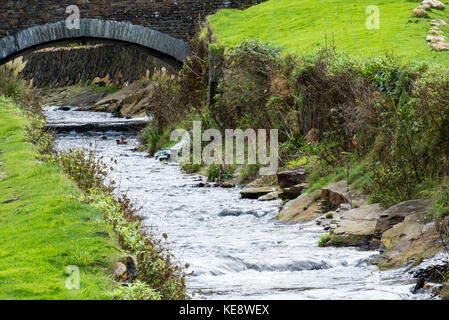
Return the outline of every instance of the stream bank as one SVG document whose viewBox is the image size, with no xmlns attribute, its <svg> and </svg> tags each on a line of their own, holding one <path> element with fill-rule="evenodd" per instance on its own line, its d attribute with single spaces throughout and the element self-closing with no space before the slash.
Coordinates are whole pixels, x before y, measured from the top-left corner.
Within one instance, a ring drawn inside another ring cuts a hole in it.
<svg viewBox="0 0 449 320">
<path fill-rule="evenodd" d="M 176 257 L 183 262 L 187 262 L 194 273 L 186 279 L 189 292 L 193 294 L 193 298 L 208 299 L 264 298 L 269 299 L 425 299 L 431 297 L 430 289 L 414 295 L 411 291 L 417 282 L 405 268 L 381 272 L 369 262 L 377 256 L 377 252 L 351 247 L 317 247 L 318 241 L 326 232 L 313 221 L 299 224 L 279 223 L 275 219 L 282 201 L 262 201 L 240 198 L 241 188 L 198 187 L 199 182 L 206 182 L 203 176 L 183 174 L 178 166 L 148 157 L 146 153 L 135 151 L 139 144 L 138 136 L 128 132 L 109 131 L 103 134 L 101 139 L 89 132 L 81 133 L 61 133 L 56 136 L 58 148 L 83 147 L 91 143 L 96 146 L 96 153 L 106 159 L 113 158 L 118 161 L 111 178 L 118 182 L 119 189 L 127 194 L 138 206 L 142 206 L 142 214 L 150 226 L 159 233 L 165 233 Z M 77 111 L 56 111 L 69 122 Z M 105 116 L 99 112 L 87 116 L 86 121 L 96 121 Z M 118 144 L 121 139 L 127 143 Z"/>
</svg>

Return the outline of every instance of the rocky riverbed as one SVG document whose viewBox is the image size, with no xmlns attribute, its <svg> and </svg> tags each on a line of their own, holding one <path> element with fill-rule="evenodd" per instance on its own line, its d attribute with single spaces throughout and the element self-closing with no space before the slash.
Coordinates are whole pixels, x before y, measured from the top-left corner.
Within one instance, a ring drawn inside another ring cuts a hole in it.
<svg viewBox="0 0 449 320">
<path fill-rule="evenodd" d="M 428 258 L 439 250 L 434 227 L 424 214 L 427 202 L 421 200 L 385 210 L 375 205 L 365 204 L 364 198 L 349 190 L 343 181 L 310 195 L 300 194 L 294 197 L 294 192 L 302 192 L 304 173 L 295 173 L 286 180 L 283 190 L 289 189 L 291 199 L 280 211 L 282 192 L 272 189 L 253 191 L 252 197 L 242 196 L 240 187 L 220 188 L 206 184 L 203 176 L 183 174 L 178 166 L 162 162 L 135 150 L 139 143 L 137 136 L 129 132 L 107 131 L 99 137 L 91 132 L 68 132 L 57 134 L 58 148 L 80 147 L 94 145 L 99 156 L 117 159 L 117 164 L 111 178 L 118 182 L 120 190 L 126 193 L 140 207 L 149 226 L 159 233 L 166 233 L 173 251 L 180 261 L 189 263 L 193 274 L 188 277 L 188 287 L 194 298 L 207 299 L 213 298 L 318 299 L 427 299 L 435 296 L 435 286 L 423 285 L 416 289 L 417 278 L 432 272 L 425 268 L 410 266 L 423 261 L 433 265 Z M 55 113 L 69 122 L 78 116 L 76 109 L 45 109 L 49 119 L 56 118 Z M 88 113 L 83 118 L 87 123 L 110 117 L 103 113 Z M 325 247 L 318 247 L 318 239 L 330 231 L 332 235 Z M 384 268 L 399 267 L 388 271 L 380 271 L 374 262 Z M 270 195 L 271 199 L 259 199 Z"/>
</svg>

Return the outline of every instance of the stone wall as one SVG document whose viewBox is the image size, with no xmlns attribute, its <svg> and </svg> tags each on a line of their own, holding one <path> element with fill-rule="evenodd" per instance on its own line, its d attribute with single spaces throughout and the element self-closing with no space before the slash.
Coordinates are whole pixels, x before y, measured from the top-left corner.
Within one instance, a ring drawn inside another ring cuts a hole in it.
<svg viewBox="0 0 449 320">
<path fill-rule="evenodd" d="M 71 5 L 77 5 L 80 10 L 80 16 L 83 20 L 88 18 L 106 20 L 125 21 L 151 28 L 178 38 L 186 39 L 192 36 L 197 31 L 198 23 L 206 16 L 222 8 L 244 8 L 267 0 L 135 0 L 16 0 L 1 0 L 0 11 L 0 39 L 8 35 L 12 35 L 27 28 L 53 22 L 66 20 L 69 15 L 66 12 L 66 8 Z"/>
<path fill-rule="evenodd" d="M 136 80 L 146 79 L 153 74 L 155 70 L 160 70 L 164 68 L 169 72 L 176 72 L 176 67 L 166 63 L 165 61 L 151 55 L 144 49 L 133 46 L 123 46 L 103 44 L 89 46 L 50 48 L 36 51 L 26 55 L 23 58 L 27 63 L 25 68 L 21 74 L 27 81 L 33 79 L 33 85 L 36 87 L 45 87 L 52 88 L 76 84 L 81 82 L 86 83 L 92 83 L 95 79 L 103 85 L 107 83 L 112 86 L 123 86 L 126 82 L 130 83 Z"/>
</svg>

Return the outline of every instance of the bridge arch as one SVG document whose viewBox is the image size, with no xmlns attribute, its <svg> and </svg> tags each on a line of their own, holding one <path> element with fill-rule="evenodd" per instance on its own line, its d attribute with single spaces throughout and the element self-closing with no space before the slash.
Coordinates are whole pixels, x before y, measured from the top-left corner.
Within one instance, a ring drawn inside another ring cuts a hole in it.
<svg viewBox="0 0 449 320">
<path fill-rule="evenodd" d="M 65 20 L 32 27 L 0 39 L 0 64 L 1 64 L 29 50 L 53 43 L 68 41 L 74 41 L 84 39 L 95 39 L 109 41 L 116 41 L 128 43 L 147 48 L 165 57 L 181 62 L 190 54 L 190 47 L 184 40 L 178 39 L 163 33 L 144 26 L 133 24 L 129 22 L 111 20 L 89 19 L 80 19 L 80 29 L 71 29 L 67 28 Z"/>
</svg>

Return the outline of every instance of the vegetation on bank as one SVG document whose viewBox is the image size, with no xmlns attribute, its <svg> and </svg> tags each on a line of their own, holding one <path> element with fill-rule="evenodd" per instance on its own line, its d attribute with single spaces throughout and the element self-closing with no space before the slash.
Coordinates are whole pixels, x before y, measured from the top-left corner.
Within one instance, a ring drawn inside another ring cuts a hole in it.
<svg viewBox="0 0 449 320">
<path fill-rule="evenodd" d="M 109 291 L 117 287 L 112 280 L 112 270 L 109 259 L 117 252 L 117 242 L 99 235 L 108 230 L 103 220 L 101 211 L 75 200 L 79 192 L 75 183 L 66 177 L 55 163 L 48 162 L 44 163 L 36 159 L 40 157 L 31 144 L 26 141 L 25 132 L 26 122 L 12 100 L 1 97 L 0 102 L 0 233 L 0 299 L 109 299 Z M 66 274 L 66 268 L 71 265 L 79 266 L 80 272 L 80 290 L 70 290 L 66 288 L 66 281 L 71 273 Z"/>
<path fill-rule="evenodd" d="M 180 266 L 167 248 L 166 239 L 150 232 L 144 225 L 137 209 L 125 195 L 116 195 L 114 181 L 108 182 L 107 177 L 112 168 L 96 157 L 93 150 L 83 149 L 56 150 L 50 133 L 45 130 L 45 121 L 41 115 L 37 104 L 24 104 L 33 98 L 33 91 L 28 91 L 22 80 L 16 76 L 12 77 L 14 68 L 0 70 L 0 76 L 9 82 L 0 88 L 0 176 L 0 188 L 2 192 L 0 212 L 0 228 L 2 235 L 0 250 L 0 298 L 9 299 L 127 299 L 186 299 L 184 266 Z M 133 255 L 137 261 L 137 272 L 135 281 L 123 287 L 113 281 L 113 263 L 125 252 Z M 68 290 L 65 286 L 67 279 L 66 268 L 73 265 L 81 270 L 79 290 Z M 12 96 L 7 99 L 4 94 Z"/>
<path fill-rule="evenodd" d="M 387 207 L 406 200 L 434 196 L 435 212 L 439 217 L 448 213 L 449 199 L 444 190 L 449 172 L 449 107 L 449 69 L 444 65 L 428 62 L 404 62 L 395 56 L 357 57 L 337 51 L 334 47 L 320 48 L 308 54 L 286 54 L 270 44 L 255 40 L 247 41 L 227 50 L 212 40 L 211 33 L 204 32 L 192 45 L 194 53 L 178 76 L 157 79 L 161 90 L 161 99 L 155 99 L 149 110 L 159 131 L 154 129 L 153 136 L 178 127 L 190 128 L 193 119 L 202 121 L 202 128 L 279 129 L 280 166 L 293 169 L 298 164 L 305 165 L 310 173 L 309 180 L 310 192 L 334 181 L 347 178 L 352 187 L 370 195 L 373 202 L 378 202 Z M 210 100 L 207 95 L 206 72 L 210 58 L 222 73 L 214 96 Z M 226 166 L 217 166 L 222 174 L 215 172 L 217 168 L 209 169 L 214 177 L 225 176 Z M 189 173 L 202 167 L 189 165 Z"/>
<path fill-rule="evenodd" d="M 301 54 L 313 52 L 319 47 L 324 47 L 326 43 L 331 44 L 349 53 L 361 56 L 383 56 L 386 52 L 410 60 L 423 60 L 439 62 L 445 64 L 449 61 L 449 52 L 433 52 L 425 39 L 427 33 L 431 28 L 430 23 L 431 19 L 443 19 L 447 21 L 449 17 L 448 10 L 443 11 L 434 9 L 430 12 L 428 18 L 420 18 L 412 17 L 411 10 L 418 6 L 420 1 L 414 1 L 402 0 L 398 1 L 364 0 L 349 1 L 305 0 L 300 1 L 282 0 L 270 0 L 245 10 L 225 9 L 208 18 L 219 42 L 227 47 L 238 46 L 242 41 L 256 39 L 269 42 L 291 52 L 296 52 Z M 378 29 L 367 29 L 366 24 L 368 17 L 373 15 L 371 11 L 366 11 L 369 6 L 376 6 L 379 10 L 380 25 Z M 449 32 L 449 27 L 442 27 L 443 32 Z"/>
</svg>

